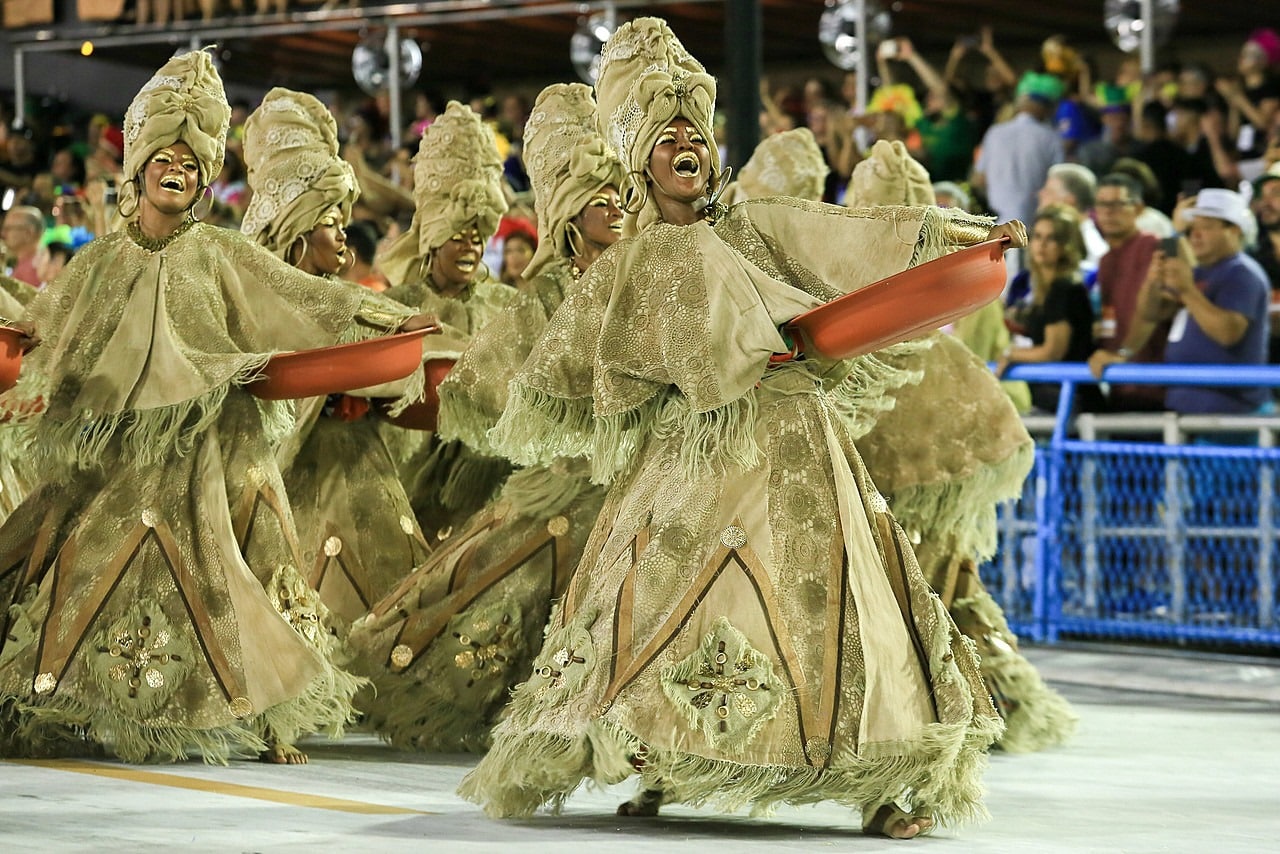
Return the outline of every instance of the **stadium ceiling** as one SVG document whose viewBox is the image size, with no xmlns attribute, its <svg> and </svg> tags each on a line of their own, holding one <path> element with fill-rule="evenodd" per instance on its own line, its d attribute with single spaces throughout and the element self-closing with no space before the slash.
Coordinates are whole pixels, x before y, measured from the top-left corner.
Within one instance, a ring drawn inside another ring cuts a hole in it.
<svg viewBox="0 0 1280 854">
<path fill-rule="evenodd" d="M 415 37 L 426 49 L 420 86 L 482 88 L 490 85 L 577 79 L 569 59 L 569 41 L 584 11 L 604 6 L 603 0 L 431 0 L 409 3 L 374 2 L 353 10 L 340 1 L 332 11 L 308 4 L 282 15 L 244 15 L 143 26 L 128 23 L 68 24 L 3 32 L 11 48 L 25 51 L 78 51 L 84 41 L 94 41 L 96 57 L 151 69 L 160 66 L 177 46 L 219 44 L 226 80 L 264 88 L 279 85 L 302 89 L 351 88 L 351 51 L 361 39 L 394 23 L 402 36 Z M 906 35 L 940 62 L 957 36 L 973 34 L 981 24 L 990 24 L 1001 49 L 1027 51 L 1051 33 L 1062 33 L 1078 45 L 1112 50 L 1102 25 L 1102 0 L 1064 0 L 1052 3 L 1030 3 L 1025 0 L 879 0 L 879 5 L 892 11 L 894 35 Z M 726 0 L 612 0 L 621 18 L 650 13 L 666 17 L 688 48 L 714 71 L 724 66 Z M 823 0 L 760 0 L 765 65 L 825 63 L 816 37 Z M 1174 43 L 1244 38 L 1259 21 L 1260 0 L 1184 1 Z"/>
</svg>

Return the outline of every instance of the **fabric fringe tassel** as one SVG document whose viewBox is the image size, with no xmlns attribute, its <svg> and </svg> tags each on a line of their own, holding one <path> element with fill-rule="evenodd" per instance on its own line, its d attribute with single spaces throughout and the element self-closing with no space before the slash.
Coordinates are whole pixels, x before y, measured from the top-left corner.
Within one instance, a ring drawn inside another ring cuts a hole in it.
<svg viewBox="0 0 1280 854">
<path fill-rule="evenodd" d="M 850 374 L 827 394 L 836 415 L 845 425 L 854 442 L 870 433 L 881 417 L 893 409 L 896 404 L 895 390 L 920 383 L 925 375 L 923 369 L 895 367 L 890 361 L 895 357 L 906 357 L 930 349 L 933 345 L 933 339 L 927 337 L 895 345 L 882 351 L 850 360 Z"/>
<path fill-rule="evenodd" d="M 920 542 L 946 542 L 952 554 L 970 557 L 979 563 L 994 555 L 997 544 L 995 504 L 1019 497 L 1034 461 L 1034 444 L 1028 441 L 1019 446 L 1015 452 L 1000 462 L 983 467 L 970 477 L 902 489 L 887 497 L 894 515 L 904 529 L 920 537 Z"/>
<path fill-rule="evenodd" d="M 999 747 L 1011 753 L 1033 752 L 1066 743 L 1075 733 L 1079 718 L 1067 701 L 1046 684 L 1039 673 L 1017 648 L 1017 637 L 1009 628 L 999 605 L 984 590 L 954 603 L 951 610 L 962 630 L 971 631 L 975 625 L 983 636 L 977 639 L 981 655 L 980 666 L 981 674 L 1005 715 L 1006 732 L 997 743 Z"/>
<path fill-rule="evenodd" d="M 543 806 L 556 813 L 584 779 L 609 786 L 636 772 L 631 758 L 644 757 L 639 772 L 643 788 L 663 790 L 664 801 L 731 811 L 750 806 L 753 815 L 766 814 L 779 805 L 832 801 L 861 811 L 862 806 L 909 800 L 913 808 L 951 826 L 987 818 L 980 781 L 987 759 L 985 748 L 993 734 L 980 727 L 935 724 L 907 751 L 880 758 L 841 759 L 846 766 L 837 770 L 745 764 L 703 757 L 680 751 L 647 749 L 636 736 L 597 719 L 577 738 L 545 732 L 528 732 L 508 721 L 500 726 L 490 752 L 457 790 L 462 797 L 479 804 L 493 817 L 527 817 Z"/>
</svg>

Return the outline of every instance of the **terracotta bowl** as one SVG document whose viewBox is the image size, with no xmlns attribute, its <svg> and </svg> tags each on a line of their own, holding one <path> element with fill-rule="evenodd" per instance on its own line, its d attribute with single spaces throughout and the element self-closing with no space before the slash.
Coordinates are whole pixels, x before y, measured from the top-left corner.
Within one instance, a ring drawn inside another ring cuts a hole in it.
<svg viewBox="0 0 1280 854">
<path fill-rule="evenodd" d="M 271 400 L 312 397 L 353 390 L 401 379 L 413 372 L 422 359 L 422 339 L 430 330 L 400 333 L 343 345 L 279 354 L 271 358 L 263 370 L 263 377 L 247 385 L 247 389 L 257 397 Z"/>
<path fill-rule="evenodd" d="M 909 339 L 923 332 L 934 330 L 969 314 L 999 296 L 1007 282 L 1004 255 L 1007 239 L 982 242 L 920 265 L 833 300 L 790 321 L 788 329 L 799 336 L 804 352 L 829 358 L 844 359 L 866 354 Z"/>
<path fill-rule="evenodd" d="M 10 327 L 0 327 L 0 391 L 8 390 L 16 384 L 20 371 L 22 361 L 23 351 L 20 343 L 24 336 L 20 330 Z"/>
<path fill-rule="evenodd" d="M 409 406 L 397 416 L 385 416 L 389 422 L 402 428 L 429 431 L 435 431 L 437 426 L 440 402 L 438 388 L 455 364 L 455 359 L 429 359 L 424 364 L 426 395 L 423 401 Z"/>
</svg>

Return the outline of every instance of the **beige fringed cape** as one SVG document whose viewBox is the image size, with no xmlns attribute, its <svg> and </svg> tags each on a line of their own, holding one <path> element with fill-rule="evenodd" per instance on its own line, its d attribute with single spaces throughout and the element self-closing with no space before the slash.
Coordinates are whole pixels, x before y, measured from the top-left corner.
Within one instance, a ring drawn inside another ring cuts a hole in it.
<svg viewBox="0 0 1280 854">
<path fill-rule="evenodd" d="M 895 207 L 860 212 L 780 198 L 717 210 L 718 220 L 684 227 L 656 223 L 604 253 L 567 298 L 513 384 L 510 404 L 491 436 L 498 446 L 525 463 L 587 453 L 596 480 L 611 484 L 601 513 L 529 680 L 519 687 L 488 754 L 459 790 L 495 816 L 514 816 L 560 805 L 585 777 L 611 783 L 638 771 L 646 788 L 663 789 L 665 801 L 736 807 L 833 800 L 858 807 L 898 800 L 947 822 L 982 816 L 980 780 L 987 748 L 1002 727 L 978 676 L 976 657 L 922 577 L 906 540 L 868 478 L 830 394 L 841 382 L 873 379 L 847 363 L 807 360 L 770 368 L 769 355 L 786 349 L 777 326 L 802 311 L 943 252 L 953 218 L 935 209 Z"/>
<path fill-rule="evenodd" d="M 488 501 L 512 469 L 505 460 L 473 451 L 458 441 L 446 441 L 435 433 L 385 426 L 381 432 L 396 463 L 416 518 L 429 541 L 440 542 L 459 529 Z M 459 359 L 474 336 L 516 297 L 516 290 L 490 279 L 480 278 L 459 297 L 444 297 L 422 278 L 389 289 L 383 295 L 440 320 L 445 332 L 424 339 L 424 359 Z"/>
<path fill-rule="evenodd" d="M 317 728 L 339 733 L 349 717 L 357 679 L 331 664 L 324 609 L 300 575 L 297 538 L 271 444 L 289 430 L 291 407 L 255 400 L 243 389 L 273 352 L 325 346 L 399 324 L 403 313 L 389 313 L 361 293 L 297 271 L 231 231 L 195 223 L 166 241 L 146 241 L 132 229 L 100 238 L 78 253 L 59 280 L 31 304 L 27 317 L 39 327 L 45 343 L 31 354 L 19 385 L 0 402 L 17 409 L 40 396 L 48 408 L 28 426 L 42 481 L 0 530 L 0 594 L 7 609 L 0 638 L 0 742 L 5 755 L 30 755 L 97 742 L 127 761 L 174 760 L 193 753 L 217 762 L 234 752 L 262 750 L 264 734 L 285 742 Z"/>
<path fill-rule="evenodd" d="M 603 500 L 604 489 L 589 484 L 582 461 L 557 460 L 554 464 L 519 470 L 506 481 L 500 493 L 443 544 L 436 554 L 352 628 L 351 643 L 358 653 L 360 673 L 372 679 L 375 691 L 360 703 L 367 724 L 396 746 L 428 751 L 481 750 L 488 746 L 490 731 L 508 700 L 510 689 L 529 675 L 531 662 L 540 649 L 552 602 L 563 594 Z M 478 332 L 441 387 L 440 437 L 465 442 L 472 453 L 495 454 L 486 436 L 506 407 L 508 383 L 528 357 L 573 280 L 568 262 L 558 258 L 544 265 L 508 307 Z"/>
</svg>

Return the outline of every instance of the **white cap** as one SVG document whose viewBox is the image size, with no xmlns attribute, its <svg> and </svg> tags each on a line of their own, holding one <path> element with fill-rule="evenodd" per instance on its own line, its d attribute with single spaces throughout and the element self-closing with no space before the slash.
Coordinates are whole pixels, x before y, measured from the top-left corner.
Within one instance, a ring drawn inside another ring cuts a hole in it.
<svg viewBox="0 0 1280 854">
<path fill-rule="evenodd" d="M 1253 219 L 1246 200 L 1240 193 L 1226 189 L 1211 188 L 1202 190 L 1197 194 L 1194 206 L 1185 212 L 1185 216 L 1190 217 L 1202 216 L 1219 219 L 1238 226 L 1247 236 L 1253 224 Z"/>
</svg>

